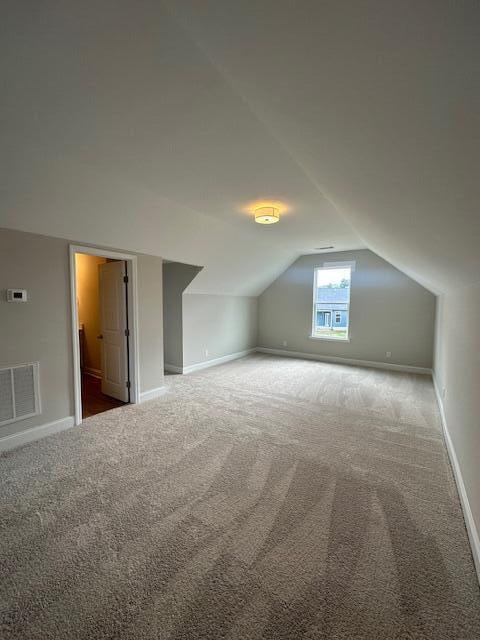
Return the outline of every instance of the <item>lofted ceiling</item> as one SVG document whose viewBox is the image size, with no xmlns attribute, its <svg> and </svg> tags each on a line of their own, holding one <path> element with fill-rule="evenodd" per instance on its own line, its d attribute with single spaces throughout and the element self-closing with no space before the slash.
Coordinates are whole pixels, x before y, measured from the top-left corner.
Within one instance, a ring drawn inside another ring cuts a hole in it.
<svg viewBox="0 0 480 640">
<path fill-rule="evenodd" d="M 480 7 L 476 1 L 419 0 L 327 0 L 225 0 L 125 1 L 14 1 L 3 6 L 0 34 L 2 157 L 0 184 L 0 226 L 8 227 L 148 253 L 205 267 L 189 287 L 189 292 L 257 295 L 299 255 L 329 244 L 337 250 L 368 247 L 437 293 L 480 278 L 479 84 L 480 58 Z M 270 198 L 283 202 L 287 210 L 277 226 L 254 225 L 247 205 Z"/>
</svg>

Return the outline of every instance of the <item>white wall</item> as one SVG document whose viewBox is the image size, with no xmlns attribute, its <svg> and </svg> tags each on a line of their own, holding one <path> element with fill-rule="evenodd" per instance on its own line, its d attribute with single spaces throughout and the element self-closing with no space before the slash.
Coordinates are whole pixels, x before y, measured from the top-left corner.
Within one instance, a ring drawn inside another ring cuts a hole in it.
<svg viewBox="0 0 480 640">
<path fill-rule="evenodd" d="M 435 296 L 396 268 L 369 250 L 354 251 L 302 256 L 266 289 L 259 299 L 259 346 L 322 355 L 429 368 L 432 364 L 435 308 Z M 356 261 L 356 268 L 352 275 L 350 317 L 350 342 L 339 342 L 309 338 L 312 327 L 313 271 L 315 266 L 322 266 L 325 261 L 352 261 Z M 386 351 L 391 352 L 391 358 L 386 357 Z"/>
<path fill-rule="evenodd" d="M 164 346 L 164 355 L 165 363 L 179 368 L 183 368 L 183 293 L 185 289 L 202 268 L 174 261 L 163 264 L 163 314 Z"/>
<path fill-rule="evenodd" d="M 162 386 L 164 377 L 163 332 L 162 270 L 163 260 L 155 256 L 137 254 L 139 339 L 140 392 L 144 393 Z"/>
<path fill-rule="evenodd" d="M 40 361 L 40 389 L 42 408 L 42 415 L 0 427 L 0 437 L 38 425 L 73 415 L 73 376 L 69 284 L 69 264 L 68 243 L 64 240 L 7 230 L 0 230 L 0 315 L 1 319 L 0 342 L 0 366 Z M 5 288 L 27 288 L 28 302 L 15 304 L 5 302 Z"/>
<path fill-rule="evenodd" d="M 447 426 L 463 480 L 477 535 L 480 530 L 480 334 L 480 282 L 444 295 L 438 298 L 434 366 L 434 376 L 442 401 Z M 480 562 L 477 566 L 480 576 Z"/>
<path fill-rule="evenodd" d="M 69 242 L 65 240 L 10 230 L 0 229 L 0 365 L 10 365 L 36 361 L 40 361 L 40 388 L 42 407 L 41 415 L 0 427 L 0 437 L 74 415 L 69 266 Z M 162 258 L 138 254 L 138 289 L 139 313 L 140 391 L 145 392 L 163 385 L 162 285 Z M 5 301 L 6 288 L 24 288 L 28 290 L 29 302 L 22 304 L 12 304 Z"/>
<path fill-rule="evenodd" d="M 185 367 L 253 348 L 257 345 L 257 298 L 253 297 L 231 296 L 220 296 L 201 294 L 183 294 L 183 363 Z"/>
</svg>

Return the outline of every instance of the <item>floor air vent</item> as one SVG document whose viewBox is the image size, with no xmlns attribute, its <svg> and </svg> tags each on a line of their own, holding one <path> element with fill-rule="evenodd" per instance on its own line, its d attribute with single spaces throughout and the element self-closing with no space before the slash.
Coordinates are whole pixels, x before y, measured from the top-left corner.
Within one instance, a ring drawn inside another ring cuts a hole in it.
<svg viewBox="0 0 480 640">
<path fill-rule="evenodd" d="M 24 419 L 39 414 L 40 410 L 39 387 L 38 382 L 39 362 L 0 369 L 0 425 Z"/>
</svg>

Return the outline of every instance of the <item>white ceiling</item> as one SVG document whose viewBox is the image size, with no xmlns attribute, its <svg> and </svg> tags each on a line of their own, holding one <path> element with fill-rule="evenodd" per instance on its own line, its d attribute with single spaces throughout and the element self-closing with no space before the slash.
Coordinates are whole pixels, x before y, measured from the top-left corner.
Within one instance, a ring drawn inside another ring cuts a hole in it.
<svg viewBox="0 0 480 640">
<path fill-rule="evenodd" d="M 144 252 L 205 267 L 190 286 L 191 292 L 257 294 L 297 256 L 327 244 L 338 250 L 367 246 L 436 292 L 480 279 L 479 138 L 480 7 L 476 1 L 382 1 L 184 0 L 164 4 L 153 1 L 17 1 L 2 10 L 0 63 L 2 78 L 2 165 L 0 175 L 0 225 Z M 276 226 L 255 225 L 244 210 L 247 204 L 262 197 L 283 201 L 290 209 Z"/>
</svg>

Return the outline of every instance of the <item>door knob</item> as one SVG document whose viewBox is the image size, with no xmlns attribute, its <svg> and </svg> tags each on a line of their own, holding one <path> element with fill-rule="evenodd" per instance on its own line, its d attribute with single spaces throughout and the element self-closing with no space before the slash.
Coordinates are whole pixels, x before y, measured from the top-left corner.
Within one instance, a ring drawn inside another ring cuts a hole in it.
<svg viewBox="0 0 480 640">
<path fill-rule="evenodd" d="M 101 340 L 103 339 L 103 335 L 101 334 L 100 333 L 97 337 L 97 339 Z"/>
</svg>

